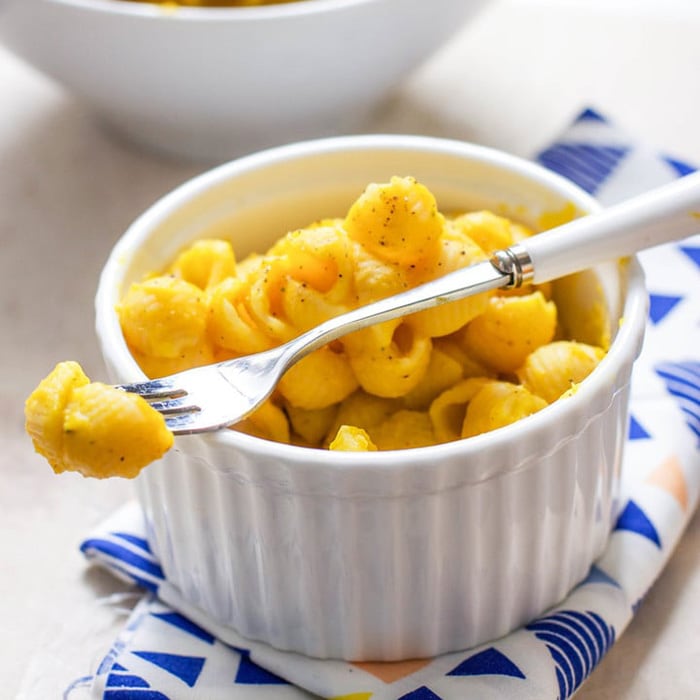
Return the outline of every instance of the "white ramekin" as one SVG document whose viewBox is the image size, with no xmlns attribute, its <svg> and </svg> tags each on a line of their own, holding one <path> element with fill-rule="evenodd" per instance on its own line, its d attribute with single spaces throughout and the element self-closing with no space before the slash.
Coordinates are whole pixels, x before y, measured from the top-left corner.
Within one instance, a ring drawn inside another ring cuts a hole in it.
<svg viewBox="0 0 700 700">
<path fill-rule="evenodd" d="M 334 453 L 273 443 L 231 431 L 177 439 L 176 448 L 141 474 L 136 488 L 146 516 L 149 540 L 169 581 L 186 601 L 214 621 L 251 639 L 312 656 L 384 661 L 429 656 L 465 648 L 507 633 L 561 600 L 584 576 L 605 545 L 616 511 L 617 484 L 626 431 L 630 373 L 641 345 L 648 301 L 638 263 L 597 267 L 594 287 L 605 291 L 615 338 L 607 356 L 573 396 L 513 425 L 474 438 L 428 448 L 374 453 Z M 412 174 L 434 191 L 442 211 L 484 207 L 530 220 L 573 205 L 578 214 L 596 210 L 596 202 L 572 184 L 531 163 L 483 147 L 426 137 L 376 135 L 325 139 L 273 149 L 221 166 L 179 187 L 144 213 L 118 242 L 103 271 L 96 300 L 98 334 L 112 381 L 128 381 L 144 377 L 125 345 L 114 308 L 128 283 L 165 264 L 182 245 L 204 234 L 229 235 L 240 253 L 262 248 L 288 230 L 319 218 L 343 214 L 368 182 Z"/>
</svg>

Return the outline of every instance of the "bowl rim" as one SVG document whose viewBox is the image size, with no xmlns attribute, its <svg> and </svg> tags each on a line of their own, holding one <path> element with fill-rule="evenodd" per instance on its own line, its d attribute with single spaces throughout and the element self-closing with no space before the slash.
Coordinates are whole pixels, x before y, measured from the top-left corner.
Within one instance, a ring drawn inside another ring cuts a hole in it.
<svg viewBox="0 0 700 700">
<path fill-rule="evenodd" d="M 67 6 L 82 10 L 123 16 L 167 20 L 192 20 L 227 21 L 231 22 L 322 14 L 353 7 L 374 4 L 378 0 L 294 0 L 289 2 L 255 6 L 211 7 L 201 7 L 179 6 L 172 8 L 164 8 L 155 0 L 151 2 L 132 2 L 128 0 L 50 0 L 54 4 Z"/>
<path fill-rule="evenodd" d="M 592 196 L 572 182 L 534 162 L 487 146 L 440 137 L 404 134 L 365 134 L 314 139 L 266 149 L 217 166 L 182 183 L 155 202 L 133 221 L 114 246 L 102 270 L 95 299 L 96 331 L 106 361 L 132 380 L 145 377 L 126 347 L 115 310 L 117 281 L 123 276 L 124 262 L 148 237 L 149 231 L 179 207 L 227 179 L 288 160 L 347 150 L 388 150 L 395 149 L 442 153 L 502 167 L 531 179 L 559 193 L 590 213 L 600 210 L 601 206 Z M 536 433 L 581 412 L 583 405 L 606 387 L 613 387 L 622 367 L 633 362 L 639 352 L 640 340 L 646 324 L 647 296 L 643 271 L 636 256 L 631 256 L 626 263 L 626 292 L 621 313 L 623 320 L 603 360 L 568 398 L 554 402 L 538 412 L 507 426 L 469 438 L 424 447 L 366 452 L 334 451 L 330 460 L 328 450 L 274 442 L 232 430 L 194 435 L 213 448 L 226 448 L 281 460 L 287 463 L 326 470 L 343 470 L 353 467 L 384 471 L 401 470 L 407 462 L 419 467 L 433 468 L 438 461 L 461 458 L 468 473 L 469 457 L 486 449 L 502 449 L 522 438 L 527 433 Z M 233 465 L 207 466 L 220 472 L 234 471 Z M 523 469 L 532 458 L 526 457 L 512 469 Z M 590 421 L 606 407 L 587 417 Z M 611 391 L 609 403 L 615 399 Z"/>
</svg>

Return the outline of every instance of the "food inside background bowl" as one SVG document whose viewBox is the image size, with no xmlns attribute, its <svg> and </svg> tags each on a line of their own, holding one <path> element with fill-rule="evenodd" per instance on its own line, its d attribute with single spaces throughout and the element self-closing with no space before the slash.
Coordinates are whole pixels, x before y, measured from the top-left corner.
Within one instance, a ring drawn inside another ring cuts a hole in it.
<svg viewBox="0 0 700 700">
<path fill-rule="evenodd" d="M 335 453 L 275 443 L 232 431 L 180 438 L 175 450 L 144 471 L 137 483 L 150 541 L 179 600 L 195 620 L 214 620 L 224 628 L 281 648 L 321 657 L 390 660 L 429 656 L 474 645 L 505 634 L 563 598 L 582 579 L 605 544 L 615 513 L 616 486 L 627 425 L 627 400 L 632 363 L 640 347 L 647 301 L 639 268 L 634 260 L 622 266 L 612 262 L 559 284 L 564 313 L 577 328 L 595 316 L 581 307 L 593 304 L 614 340 L 606 357 L 575 394 L 515 424 L 471 439 L 419 449 L 365 453 Z M 97 299 L 97 330 L 113 381 L 133 381 L 144 376 L 124 342 L 115 308 L 131 282 L 166 266 L 184 246 L 203 235 L 230 237 L 241 255 L 272 243 L 281 233 L 329 216 L 340 216 L 369 182 L 385 181 L 397 173 L 410 173 L 435 193 L 442 211 L 488 209 L 536 225 L 593 211 L 595 202 L 569 183 L 533 165 L 487 149 L 435 139 L 379 136 L 341 138 L 295 145 L 251 156 L 213 170 L 171 193 L 144 214 L 119 242 L 104 270 Z"/>
<path fill-rule="evenodd" d="M 364 129 L 372 112 L 415 69 L 469 21 L 489 0 L 307 0 L 250 7 L 195 7 L 116 0 L 3 0 L 0 4 L 0 41 L 16 54 L 67 88 L 113 131 L 151 149 L 180 157 L 218 162 L 271 145 Z"/>
<path fill-rule="evenodd" d="M 242 7 L 281 4 L 289 2 L 298 2 L 303 0 L 121 0 L 128 2 L 139 2 L 171 6 L 202 7 Z"/>
</svg>

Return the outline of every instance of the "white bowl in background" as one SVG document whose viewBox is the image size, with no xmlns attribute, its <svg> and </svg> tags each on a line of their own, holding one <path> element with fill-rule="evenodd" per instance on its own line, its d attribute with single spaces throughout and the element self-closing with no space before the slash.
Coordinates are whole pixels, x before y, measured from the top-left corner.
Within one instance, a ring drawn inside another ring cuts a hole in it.
<svg viewBox="0 0 700 700">
<path fill-rule="evenodd" d="M 341 133 L 360 128 L 371 111 L 401 80 L 466 24 L 489 0 L 309 0 L 258 7 L 164 9 L 156 5 L 113 0 L 0 0 L 0 42 L 31 64 L 64 85 L 115 130 L 136 142 L 174 155 L 220 162 L 261 148 L 296 140 Z"/>
<path fill-rule="evenodd" d="M 137 482 L 151 544 L 171 585 L 198 614 L 251 639 L 312 656 L 385 661 L 429 656 L 466 648 L 506 634 L 561 600 L 585 575 L 605 546 L 616 512 L 616 493 L 626 429 L 630 373 L 642 341 L 648 303 L 641 270 L 634 258 L 628 265 L 606 264 L 577 277 L 579 292 L 603 295 L 614 339 L 608 354 L 574 395 L 512 425 L 469 439 L 427 448 L 369 453 L 331 452 L 274 443 L 232 431 L 178 438 L 174 450 L 142 473 Z M 263 249 L 287 231 L 323 217 L 342 216 L 367 183 L 386 180 L 393 175 L 413 175 L 435 193 L 441 211 L 489 207 L 501 213 L 532 218 L 573 205 L 579 214 L 594 211 L 597 203 L 574 185 L 534 164 L 483 147 L 427 137 L 375 135 L 323 139 L 269 150 L 223 165 L 177 188 L 144 213 L 117 243 L 103 271 L 96 300 L 97 332 L 113 382 L 144 378 L 124 342 L 114 308 L 129 283 L 166 264 L 180 248 L 203 234 L 229 235 L 240 254 Z"/>
</svg>

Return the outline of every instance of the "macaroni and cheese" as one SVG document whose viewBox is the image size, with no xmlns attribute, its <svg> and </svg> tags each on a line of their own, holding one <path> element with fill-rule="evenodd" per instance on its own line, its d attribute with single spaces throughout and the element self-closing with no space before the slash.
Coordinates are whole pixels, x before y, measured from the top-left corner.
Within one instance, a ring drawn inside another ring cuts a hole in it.
<svg viewBox="0 0 700 700">
<path fill-rule="evenodd" d="M 480 294 L 356 331 L 308 355 L 287 372 L 269 400 L 234 428 L 263 438 L 307 447 L 360 451 L 420 447 L 475 436 L 529 416 L 568 393 L 595 368 L 607 349 L 604 333 L 596 346 L 565 336 L 552 290 L 548 284 Z M 151 377 L 168 375 L 187 368 L 261 351 L 286 341 L 329 318 L 481 260 L 531 234 L 525 226 L 485 210 L 449 216 L 440 211 L 432 193 L 412 177 L 393 177 L 389 182 L 369 184 L 342 218 L 325 219 L 288 233 L 267 249 L 237 260 L 230 241 L 203 238 L 181 252 L 166 270 L 130 285 L 117 309 L 125 340 L 145 373 Z M 27 425 L 38 449 L 58 470 L 75 469 L 91 476 L 111 473 L 129 476 L 167 450 L 172 442 L 159 414 L 136 398 L 106 387 L 92 391 L 86 377 L 72 365 L 63 366 L 27 402 Z M 113 446 L 143 444 L 132 438 L 139 430 L 153 437 L 132 455 Z M 90 422 L 108 456 L 103 457 L 91 448 Z M 113 436 L 106 438 L 108 422 L 113 421 Z M 93 391 L 90 397 L 80 398 L 80 392 Z"/>
<path fill-rule="evenodd" d="M 490 253 L 532 234 L 524 225 L 484 210 L 448 216 L 441 212 L 431 191 L 411 177 L 393 177 L 388 183 L 371 183 L 341 218 L 322 220 L 288 233 L 270 247 L 237 261 L 230 243 L 216 239 L 202 239 L 181 253 L 164 273 L 131 285 L 118 309 L 125 339 L 147 374 L 156 376 L 215 360 L 261 351 L 288 340 L 331 317 L 489 257 Z M 301 445 L 337 449 L 394 449 L 428 445 L 475 435 L 507 424 L 544 408 L 589 374 L 603 355 L 604 347 L 593 347 L 562 335 L 550 284 L 516 290 L 484 293 L 357 331 L 310 354 L 289 370 L 266 405 L 235 428 L 260 436 Z"/>
</svg>

